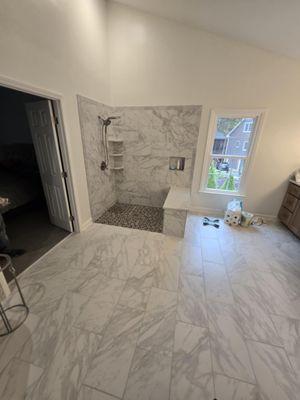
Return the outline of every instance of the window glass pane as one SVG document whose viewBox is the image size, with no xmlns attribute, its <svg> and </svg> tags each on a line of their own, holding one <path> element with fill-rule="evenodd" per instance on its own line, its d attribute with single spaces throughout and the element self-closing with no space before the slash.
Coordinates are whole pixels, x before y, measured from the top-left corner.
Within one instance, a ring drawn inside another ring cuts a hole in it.
<svg viewBox="0 0 300 400">
<path fill-rule="evenodd" d="M 244 146 L 244 142 L 250 143 L 255 126 L 256 118 L 217 118 L 217 126 L 215 134 L 213 147 L 212 154 L 225 155 L 234 155 L 247 156 L 250 146 Z"/>
<path fill-rule="evenodd" d="M 236 158 L 213 158 L 210 163 L 208 175 L 207 186 L 208 189 L 213 189 L 229 191 L 233 192 L 238 191 L 240 187 L 240 183 L 243 172 L 245 161 L 244 159 Z"/>
</svg>

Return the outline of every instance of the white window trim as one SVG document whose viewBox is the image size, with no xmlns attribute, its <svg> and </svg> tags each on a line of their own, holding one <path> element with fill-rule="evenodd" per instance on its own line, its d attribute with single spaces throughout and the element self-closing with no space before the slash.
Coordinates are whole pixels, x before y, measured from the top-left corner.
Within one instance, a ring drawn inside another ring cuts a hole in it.
<svg viewBox="0 0 300 400">
<path fill-rule="evenodd" d="M 255 109 L 251 110 L 241 109 L 215 109 L 211 111 L 207 139 L 205 154 L 203 164 L 200 187 L 199 191 L 203 193 L 229 195 L 246 196 L 247 179 L 249 175 L 249 172 L 252 168 L 258 143 L 267 111 L 266 109 Z M 237 156 L 237 158 L 245 159 L 246 160 L 242 177 L 241 178 L 239 191 L 226 191 L 215 189 L 208 189 L 207 187 L 209 165 L 211 160 L 216 127 L 217 127 L 217 119 L 221 117 L 228 118 L 258 118 L 254 128 L 252 139 L 249 143 L 248 156 Z"/>
<path fill-rule="evenodd" d="M 235 148 L 239 148 L 241 143 L 240 140 L 236 140 L 235 144 Z"/>
</svg>

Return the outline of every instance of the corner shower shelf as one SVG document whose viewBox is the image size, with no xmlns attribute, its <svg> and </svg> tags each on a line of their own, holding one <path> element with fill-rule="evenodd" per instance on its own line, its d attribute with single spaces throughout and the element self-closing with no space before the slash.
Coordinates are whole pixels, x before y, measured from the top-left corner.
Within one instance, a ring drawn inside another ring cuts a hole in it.
<svg viewBox="0 0 300 400">
<path fill-rule="evenodd" d="M 123 162 L 123 149 L 124 151 L 123 144 L 123 139 L 113 138 L 108 140 L 110 144 L 109 148 L 110 152 L 109 151 L 109 156 L 111 159 L 111 170 L 120 171 L 124 169 Z"/>
</svg>

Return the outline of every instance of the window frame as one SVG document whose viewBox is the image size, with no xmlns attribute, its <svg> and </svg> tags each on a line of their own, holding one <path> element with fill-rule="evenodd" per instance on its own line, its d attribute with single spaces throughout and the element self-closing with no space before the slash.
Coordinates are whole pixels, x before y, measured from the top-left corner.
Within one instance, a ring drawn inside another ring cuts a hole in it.
<svg viewBox="0 0 300 400">
<path fill-rule="evenodd" d="M 202 170 L 199 192 L 214 194 L 244 196 L 246 196 L 247 181 L 249 176 L 249 172 L 253 165 L 253 161 L 263 126 L 266 114 L 266 109 L 255 109 L 251 110 L 243 109 L 212 109 L 210 115 L 206 146 Z M 235 158 L 244 159 L 245 163 L 242 176 L 241 175 L 239 190 L 237 191 L 226 191 L 224 190 L 207 188 L 209 166 L 212 158 L 220 158 L 220 154 L 218 155 L 212 153 L 218 118 L 256 118 L 256 122 L 253 131 L 251 140 L 248 141 L 248 155 L 242 156 L 231 156 L 221 155 L 225 158 Z"/>
<path fill-rule="evenodd" d="M 249 141 L 243 141 L 242 151 L 247 151 L 248 149 L 248 145 Z"/>
</svg>

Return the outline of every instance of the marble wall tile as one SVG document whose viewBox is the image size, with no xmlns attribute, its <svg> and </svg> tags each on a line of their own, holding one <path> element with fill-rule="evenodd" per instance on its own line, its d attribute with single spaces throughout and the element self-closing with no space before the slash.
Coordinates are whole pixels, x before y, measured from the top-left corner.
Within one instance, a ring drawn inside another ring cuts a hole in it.
<svg viewBox="0 0 300 400">
<path fill-rule="evenodd" d="M 110 115 L 114 115 L 113 108 L 102 104 L 81 96 L 77 96 L 80 122 L 85 164 L 90 202 L 91 213 L 93 221 L 100 217 L 108 208 L 116 202 L 115 183 L 115 179 L 114 172 L 109 170 L 101 171 L 100 167 L 101 163 L 104 159 L 104 150 L 101 141 L 100 124 L 98 119 L 98 115 L 105 117 Z"/>
<path fill-rule="evenodd" d="M 90 202 L 92 216 L 94 221 L 109 207 L 116 201 L 133 204 L 137 204 L 161 207 L 171 185 L 190 187 L 191 183 L 201 115 L 201 106 L 177 106 L 129 107 L 110 107 L 78 95 L 78 105 L 81 127 Z M 124 170 L 119 172 L 105 171 L 100 171 L 100 165 L 103 158 L 103 153 L 98 118 L 99 114 L 104 116 L 113 115 L 120 115 L 120 119 L 113 122 L 109 129 L 109 135 L 123 140 L 123 149 L 124 155 L 122 159 Z M 185 158 L 185 171 L 169 171 L 169 156 L 180 156 Z"/>
<path fill-rule="evenodd" d="M 295 400 L 299 394 L 299 383 L 284 350 L 281 348 L 253 341 L 248 341 L 249 352 L 252 361 L 261 395 L 264 400 Z"/>
<path fill-rule="evenodd" d="M 238 316 L 236 309 L 233 305 L 212 302 L 208 305 L 209 317 L 209 325 L 211 337 L 211 346 L 214 372 L 225 375 L 251 383 L 256 383 L 243 334 L 240 324 L 238 320 Z"/>
<path fill-rule="evenodd" d="M 199 276 L 187 275 L 181 274 L 179 281 L 178 297 L 177 318 L 178 320 L 195 325 L 206 327 L 208 326 L 206 304 L 205 300 L 204 283 L 203 278 Z"/>
<path fill-rule="evenodd" d="M 175 333 L 174 349 L 172 365 L 172 375 L 170 395 L 170 400 L 181 400 L 213 399 L 213 381 L 211 359 L 208 330 L 205 328 L 198 327 L 180 322 L 177 322 Z"/>
<path fill-rule="evenodd" d="M 179 237 L 184 237 L 185 227 L 187 215 L 187 211 L 185 210 L 164 209 L 163 224 L 163 233 L 167 235 L 171 235 Z"/>
<path fill-rule="evenodd" d="M 105 332 L 100 345 L 95 352 L 84 382 L 87 385 L 117 397 L 122 397 L 125 389 L 129 371 L 136 345 L 137 338 L 139 333 L 144 313 L 144 310 L 135 309 L 124 306 L 118 305 Z"/>
<path fill-rule="evenodd" d="M 124 400 L 140 400 L 163 399 L 168 399 L 169 395 L 170 374 L 171 366 L 171 354 L 170 356 L 137 347 L 134 356 L 127 383 Z"/>
<path fill-rule="evenodd" d="M 222 375 L 216 374 L 214 378 L 216 397 L 217 399 L 228 400 L 261 400 L 260 394 L 259 394 L 257 386 L 252 384 L 227 377 Z"/>
<path fill-rule="evenodd" d="M 0 396 L 1 400 L 17 400 L 30 399 L 32 391 L 43 373 L 43 369 L 36 366 L 20 360 L 15 358 L 13 358 L 5 369 L 0 376 Z"/>
</svg>

